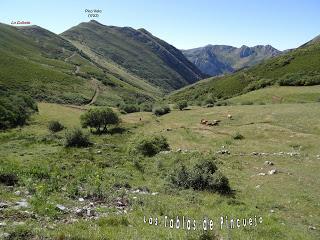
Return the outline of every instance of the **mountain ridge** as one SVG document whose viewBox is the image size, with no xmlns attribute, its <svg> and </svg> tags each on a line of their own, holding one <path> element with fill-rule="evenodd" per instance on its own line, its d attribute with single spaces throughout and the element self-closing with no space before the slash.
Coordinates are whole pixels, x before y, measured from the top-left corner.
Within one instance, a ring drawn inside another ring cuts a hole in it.
<svg viewBox="0 0 320 240">
<path fill-rule="evenodd" d="M 221 74 L 231 73 L 243 68 L 252 66 L 264 60 L 276 56 L 282 52 L 274 48 L 270 45 L 258 45 L 250 47 L 243 45 L 239 48 L 227 45 L 213 45 L 209 44 L 203 47 L 193 48 L 195 49 L 182 50 L 183 54 L 203 72 L 211 76 L 223 75 Z"/>
<path fill-rule="evenodd" d="M 221 76 L 217 76 L 202 80 L 196 83 L 175 91 L 168 96 L 168 100 L 173 102 L 183 100 L 187 100 L 191 103 L 199 104 L 208 103 L 214 103 L 255 90 L 274 85 L 287 86 L 310 86 L 320 84 L 320 41 L 312 41 L 312 40 L 297 48 L 265 60 L 258 64 L 248 68 L 241 69 L 234 73 Z"/>
<path fill-rule="evenodd" d="M 197 81 L 205 77 L 203 73 L 190 62 L 185 57 L 179 50 L 164 41 L 157 38 L 145 30 L 137 30 L 130 27 L 120 27 L 103 25 L 95 21 L 81 23 L 78 25 L 67 30 L 60 35 L 72 42 L 76 42 L 81 45 L 89 48 L 106 59 L 110 60 L 123 67 L 128 71 L 144 79 L 168 92 Z"/>
</svg>

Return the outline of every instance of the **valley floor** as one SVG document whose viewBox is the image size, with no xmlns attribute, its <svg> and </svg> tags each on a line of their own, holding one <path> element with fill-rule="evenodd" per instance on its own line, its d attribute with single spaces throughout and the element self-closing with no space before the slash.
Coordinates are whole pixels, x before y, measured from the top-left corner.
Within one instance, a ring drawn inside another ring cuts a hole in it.
<svg viewBox="0 0 320 240">
<path fill-rule="evenodd" d="M 39 103 L 39 113 L 33 116 L 28 126 L 0 132 L 0 173 L 15 173 L 20 181 L 14 187 L 0 185 L 0 235 L 9 239 L 200 239 L 202 232 L 201 227 L 203 218 L 213 219 L 214 228 L 211 232 L 224 239 L 320 239 L 320 180 L 319 176 L 320 162 L 320 103 L 313 103 L 300 103 L 224 106 L 209 108 L 193 107 L 183 111 L 175 110 L 161 117 L 156 117 L 150 113 L 137 113 L 121 115 L 122 123 L 118 128 L 105 135 L 90 135 L 95 144 L 91 147 L 82 149 L 66 149 L 63 145 L 65 131 L 80 124 L 79 117 L 83 110 L 55 104 Z M 167 183 L 167 177 L 177 163 L 183 161 L 188 165 L 195 161 L 198 153 L 217 157 L 217 165 L 227 177 L 234 192 L 234 196 L 224 196 L 214 193 L 173 189 Z M 134 141 L 143 135 L 164 135 L 168 140 L 172 150 L 149 158 L 129 155 L 128 150 Z M 262 218 L 262 222 L 254 226 L 249 226 L 232 229 L 220 225 L 221 217 L 232 219 Z M 197 230 L 173 229 L 164 226 L 165 216 L 171 219 L 183 218 L 196 220 Z M 48 131 L 47 125 L 50 120 L 60 120 L 68 129 L 54 135 Z M 221 121 L 218 126 L 207 126 L 199 124 L 201 119 Z M 157 226 L 144 223 L 144 215 L 148 219 L 157 217 L 161 224 Z M 241 134 L 244 138 L 240 140 L 234 139 L 235 134 Z M 228 113 L 232 115 L 232 120 L 227 118 Z"/>
</svg>

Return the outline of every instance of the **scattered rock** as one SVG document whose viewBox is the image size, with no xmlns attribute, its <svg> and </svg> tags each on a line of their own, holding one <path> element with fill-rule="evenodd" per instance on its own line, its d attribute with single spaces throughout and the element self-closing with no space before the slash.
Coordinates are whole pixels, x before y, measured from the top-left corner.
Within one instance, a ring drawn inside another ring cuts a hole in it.
<svg viewBox="0 0 320 240">
<path fill-rule="evenodd" d="M 20 201 L 16 202 L 16 208 L 27 208 L 28 207 L 28 203 L 26 199 L 21 199 Z"/>
<path fill-rule="evenodd" d="M 17 191 L 13 193 L 17 196 L 20 196 L 21 195 L 21 191 Z"/>
<path fill-rule="evenodd" d="M 3 238 L 9 238 L 10 236 L 10 234 L 8 233 L 3 232 L 5 233 L 0 233 L 0 237 Z"/>
<path fill-rule="evenodd" d="M 99 150 L 98 149 L 97 154 L 102 154 L 102 152 L 103 151 Z"/>
<path fill-rule="evenodd" d="M 79 198 L 78 201 L 80 202 L 84 202 L 84 198 Z"/>
<path fill-rule="evenodd" d="M 269 175 L 273 175 L 279 172 L 275 169 L 273 169 L 269 171 L 268 172 Z"/>
<path fill-rule="evenodd" d="M 88 208 L 87 207 L 86 212 L 87 217 L 90 217 L 95 215 L 95 210 L 90 208 Z"/>
<path fill-rule="evenodd" d="M 270 213 L 274 213 L 276 211 L 272 209 L 271 208 Z"/>
<path fill-rule="evenodd" d="M 267 174 L 265 173 L 258 173 L 257 176 L 265 176 Z"/>
<path fill-rule="evenodd" d="M 311 225 L 307 228 L 310 230 L 316 230 L 316 227 L 315 226 L 311 226 Z"/>
<path fill-rule="evenodd" d="M 265 161 L 264 164 L 267 165 L 271 166 L 275 164 L 274 163 L 270 161 Z"/>
<path fill-rule="evenodd" d="M 57 204 L 56 207 L 58 210 L 65 212 L 67 211 L 67 208 L 64 206 L 60 204 Z"/>
<path fill-rule="evenodd" d="M 158 195 L 160 193 L 156 192 L 151 193 L 152 196 Z"/>
<path fill-rule="evenodd" d="M 262 186 L 260 185 L 258 185 L 254 188 L 258 189 Z"/>
<path fill-rule="evenodd" d="M 166 131 L 172 131 L 172 128 L 167 128 Z"/>
<path fill-rule="evenodd" d="M 13 222 L 12 226 L 13 225 L 18 226 L 24 225 L 26 223 L 21 221 L 19 222 Z"/>
<path fill-rule="evenodd" d="M 182 148 L 181 150 L 180 148 L 175 151 L 179 153 L 182 152 Z"/>
<path fill-rule="evenodd" d="M 216 152 L 218 154 L 223 154 L 221 155 L 227 154 L 225 155 L 230 155 L 230 151 L 226 149 L 223 149 Z"/>
<path fill-rule="evenodd" d="M 78 216 L 84 216 L 86 212 L 86 209 L 84 208 L 76 208 L 75 210 L 75 214 Z"/>
<path fill-rule="evenodd" d="M 126 199 L 118 198 L 117 197 L 115 205 L 116 207 L 117 208 L 122 210 L 128 206 L 128 201 Z"/>
<path fill-rule="evenodd" d="M 8 204 L 4 202 L 0 202 L 0 209 L 3 209 L 9 207 L 9 204 Z"/>
<path fill-rule="evenodd" d="M 167 154 L 171 153 L 171 151 L 161 151 L 160 154 Z"/>
<path fill-rule="evenodd" d="M 0 222 L 0 227 L 4 227 L 8 225 L 4 222 Z"/>
</svg>

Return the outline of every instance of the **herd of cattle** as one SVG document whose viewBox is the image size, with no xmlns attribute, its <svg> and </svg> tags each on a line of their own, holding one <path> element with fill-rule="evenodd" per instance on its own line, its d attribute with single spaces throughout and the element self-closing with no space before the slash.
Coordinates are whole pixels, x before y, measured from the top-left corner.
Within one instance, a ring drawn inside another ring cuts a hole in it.
<svg viewBox="0 0 320 240">
<path fill-rule="evenodd" d="M 221 120 L 213 120 L 212 122 L 205 119 L 201 119 L 200 124 L 210 126 L 217 126 Z M 230 121 L 232 119 L 232 115 L 230 113 L 229 115 L 228 113 L 227 117 Z"/>
</svg>

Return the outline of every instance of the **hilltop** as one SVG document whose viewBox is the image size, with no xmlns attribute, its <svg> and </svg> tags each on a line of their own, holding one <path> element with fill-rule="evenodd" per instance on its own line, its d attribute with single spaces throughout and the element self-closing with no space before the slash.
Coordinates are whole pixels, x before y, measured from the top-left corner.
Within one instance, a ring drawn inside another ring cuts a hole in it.
<svg viewBox="0 0 320 240">
<path fill-rule="evenodd" d="M 188 61 L 180 51 L 171 45 L 156 37 L 144 29 L 134 29 L 130 27 L 125 27 L 107 26 L 95 21 L 91 21 L 82 23 L 62 33 L 61 36 L 67 39 L 93 59 L 102 59 L 107 62 L 116 64 L 127 70 L 128 72 L 146 80 L 151 84 L 158 87 L 165 92 L 169 92 L 195 82 L 205 77 L 198 68 Z"/>
</svg>

